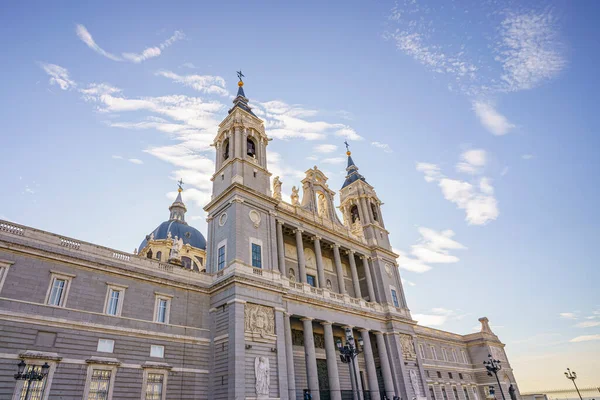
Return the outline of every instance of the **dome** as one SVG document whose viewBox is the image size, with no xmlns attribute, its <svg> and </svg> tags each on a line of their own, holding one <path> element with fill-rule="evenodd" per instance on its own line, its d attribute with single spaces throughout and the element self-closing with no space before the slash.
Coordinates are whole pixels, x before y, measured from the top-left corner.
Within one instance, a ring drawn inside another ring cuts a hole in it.
<svg viewBox="0 0 600 400">
<path fill-rule="evenodd" d="M 145 238 L 141 243 L 139 247 L 140 250 L 146 246 L 152 234 L 153 234 L 154 240 L 163 240 L 168 238 L 168 232 L 171 232 L 171 237 L 177 237 L 182 239 L 184 244 L 188 244 L 193 247 L 206 250 L 206 240 L 200 231 L 179 220 L 169 220 L 162 223 Z"/>
</svg>

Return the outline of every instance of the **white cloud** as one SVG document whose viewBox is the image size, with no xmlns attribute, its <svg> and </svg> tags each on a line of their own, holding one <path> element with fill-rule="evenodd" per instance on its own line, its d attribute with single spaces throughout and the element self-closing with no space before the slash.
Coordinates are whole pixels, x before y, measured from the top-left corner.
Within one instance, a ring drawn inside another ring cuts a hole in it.
<svg viewBox="0 0 600 400">
<path fill-rule="evenodd" d="M 420 162 L 416 162 L 416 167 L 417 171 L 423 172 L 425 176 L 424 177 L 425 181 L 429 183 L 439 180 L 442 176 L 439 168 L 436 164 Z"/>
<path fill-rule="evenodd" d="M 507 118 L 498 112 L 493 105 L 487 102 L 479 101 L 473 101 L 473 108 L 482 125 L 493 134 L 497 136 L 505 135 L 508 132 L 516 126 L 509 122 Z"/>
<path fill-rule="evenodd" d="M 128 161 L 134 164 L 138 164 L 139 165 L 143 164 L 143 161 L 139 159 L 134 158 L 130 158 L 129 160 L 128 158 Z"/>
<path fill-rule="evenodd" d="M 79 92 L 83 94 L 83 98 L 87 101 L 95 101 L 99 96 L 116 94 L 121 92 L 121 89 L 115 87 L 105 83 L 96 84 L 98 83 L 93 83 L 88 85 L 87 89 L 80 89 Z"/>
<path fill-rule="evenodd" d="M 195 69 L 197 68 L 194 64 L 190 62 L 185 62 L 187 63 L 183 63 L 180 67 L 188 68 L 191 69 Z"/>
<path fill-rule="evenodd" d="M 577 317 L 575 313 L 571 312 L 564 312 L 559 314 L 561 318 L 570 319 L 577 319 Z"/>
<path fill-rule="evenodd" d="M 115 61 L 130 61 L 136 63 L 140 63 L 148 59 L 160 56 L 163 50 L 171 46 L 175 42 L 185 38 L 185 34 L 180 31 L 175 31 L 171 37 L 161 43 L 157 46 L 152 46 L 145 49 L 140 53 L 125 52 L 118 56 L 102 49 L 95 41 L 92 36 L 84 25 L 78 24 L 76 27 L 76 34 L 86 45 L 97 53 L 105 57 Z"/>
<path fill-rule="evenodd" d="M 600 334 L 595 334 L 593 335 L 586 335 L 578 336 L 570 340 L 570 342 L 574 342 L 572 343 L 578 342 L 593 341 L 600 340 Z"/>
<path fill-rule="evenodd" d="M 461 156 L 462 161 L 457 164 L 456 167 L 457 171 L 459 172 L 471 174 L 478 174 L 482 172 L 482 168 L 486 165 L 486 154 L 485 150 L 479 149 L 473 149 L 463 152 Z"/>
<path fill-rule="evenodd" d="M 194 203 L 198 207 L 203 207 L 209 202 L 211 198 L 210 193 L 193 188 L 189 188 L 184 190 L 183 194 L 184 202 L 190 202 Z M 168 192 L 166 195 L 168 199 L 174 201 L 177 195 L 177 191 L 173 192 Z"/>
<path fill-rule="evenodd" d="M 430 326 L 434 326 L 438 327 L 444 325 L 447 321 L 452 320 L 460 320 L 469 314 L 460 314 L 456 311 L 443 308 L 432 308 L 428 313 L 424 313 L 412 314 L 414 320 L 418 321 L 419 325 Z"/>
<path fill-rule="evenodd" d="M 407 280 L 403 278 L 401 278 L 401 280 L 402 284 L 406 286 L 410 286 L 413 287 L 417 285 L 414 282 Z"/>
<path fill-rule="evenodd" d="M 188 75 L 182 76 L 170 71 L 157 71 L 156 75 L 165 77 L 201 92 L 205 93 L 222 95 L 223 96 L 227 96 L 228 92 L 225 88 L 225 81 L 221 76 L 199 75 Z"/>
<path fill-rule="evenodd" d="M 338 136 L 343 137 L 350 140 L 358 141 L 363 140 L 363 137 L 357 134 L 355 130 L 349 127 L 343 127 L 343 128 L 335 132 L 335 135 Z"/>
<path fill-rule="evenodd" d="M 588 320 L 590 321 L 584 321 L 577 324 L 575 326 L 579 328 L 586 328 L 600 326 L 600 321 Z"/>
<path fill-rule="evenodd" d="M 62 67 L 55 64 L 43 63 L 39 64 L 50 77 L 49 83 L 52 85 L 57 85 L 63 90 L 67 90 L 76 87 L 76 83 L 70 79 L 68 70 Z"/>
<path fill-rule="evenodd" d="M 379 148 L 383 150 L 387 153 L 392 153 L 393 151 L 389 145 L 387 144 L 376 141 L 372 142 L 371 141 L 371 145 L 375 147 Z"/>
<path fill-rule="evenodd" d="M 318 153 L 331 153 L 336 151 L 338 147 L 338 146 L 331 144 L 322 144 L 314 147 L 314 151 Z"/>
<path fill-rule="evenodd" d="M 321 160 L 322 163 L 327 164 L 343 164 L 346 160 L 346 158 L 342 157 L 333 157 L 331 158 L 326 158 Z"/>
<path fill-rule="evenodd" d="M 467 248 L 464 245 L 452 239 L 455 234 L 452 230 L 437 231 L 429 228 L 419 227 L 418 229 L 421 236 L 417 244 L 411 246 L 410 256 L 403 251 L 395 250 L 393 251 L 399 254 L 398 263 L 399 268 L 414 272 L 421 273 L 429 271 L 432 267 L 428 264 L 443 263 L 455 263 L 459 261 L 459 258 L 449 253 L 449 250 L 462 250 Z"/>
<path fill-rule="evenodd" d="M 112 155 L 112 158 L 115 159 L 123 159 L 123 157 L 119 155 Z"/>
<path fill-rule="evenodd" d="M 497 60 L 501 62 L 503 70 L 501 78 L 505 84 L 504 90 L 513 91 L 530 89 L 539 85 L 543 82 L 556 76 L 566 67 L 566 61 L 562 54 L 562 46 L 557 33 L 556 20 L 548 9 L 541 12 L 532 11 L 521 13 L 511 13 L 500 23 L 500 39 L 496 50 L 498 54 Z"/>
<path fill-rule="evenodd" d="M 529 160 L 534 158 L 534 155 L 530 154 L 524 154 L 520 157 L 525 160 Z"/>
</svg>

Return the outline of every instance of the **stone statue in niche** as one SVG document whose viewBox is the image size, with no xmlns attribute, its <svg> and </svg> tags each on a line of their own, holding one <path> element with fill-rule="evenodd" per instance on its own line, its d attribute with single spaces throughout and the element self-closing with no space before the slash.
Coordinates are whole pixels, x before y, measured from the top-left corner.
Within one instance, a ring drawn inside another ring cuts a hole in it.
<svg viewBox="0 0 600 400">
<path fill-rule="evenodd" d="M 268 335 L 275 335 L 274 322 L 274 313 L 272 308 L 260 305 L 247 303 L 245 307 L 245 331 L 250 332 L 264 338 Z"/>
<path fill-rule="evenodd" d="M 255 371 L 256 385 L 255 385 L 257 397 L 269 397 L 270 376 L 270 372 L 269 359 L 263 356 L 255 357 Z"/>
<path fill-rule="evenodd" d="M 321 193 L 318 196 L 318 215 L 323 218 L 327 218 L 327 214 L 326 209 L 327 209 L 325 196 Z"/>
<path fill-rule="evenodd" d="M 419 400 L 425 397 L 422 395 L 421 389 L 417 375 L 417 372 L 414 370 L 410 370 L 409 373 L 410 380 L 413 391 L 415 395 L 415 398 Z"/>
<path fill-rule="evenodd" d="M 180 259 L 180 250 L 182 249 L 183 245 L 183 241 L 182 239 L 175 236 L 172 246 L 170 250 L 169 259 L 178 260 Z"/>
<path fill-rule="evenodd" d="M 292 193 L 290 197 L 291 197 L 292 205 L 299 205 L 299 188 L 298 188 L 295 186 L 293 186 L 292 189 Z"/>
<path fill-rule="evenodd" d="M 416 353 L 412 336 L 403 334 L 400 334 L 400 341 L 402 349 L 402 354 L 404 359 L 407 360 L 415 360 L 416 358 Z"/>
<path fill-rule="evenodd" d="M 276 200 L 281 200 L 282 196 L 281 195 L 281 191 L 282 183 L 279 178 L 279 176 L 276 176 L 273 180 L 273 198 L 278 199 Z"/>
</svg>

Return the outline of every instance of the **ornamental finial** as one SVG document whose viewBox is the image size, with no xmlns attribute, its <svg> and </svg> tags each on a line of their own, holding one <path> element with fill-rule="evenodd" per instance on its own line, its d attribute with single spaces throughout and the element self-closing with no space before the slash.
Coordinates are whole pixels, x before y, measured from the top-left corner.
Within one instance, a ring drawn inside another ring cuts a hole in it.
<svg viewBox="0 0 600 400">
<path fill-rule="evenodd" d="M 181 179 L 177 182 L 178 184 L 178 191 L 180 194 L 183 190 L 182 186 L 184 183 L 182 179 Z"/>
<path fill-rule="evenodd" d="M 242 87 L 244 83 L 243 82 L 242 78 L 245 77 L 241 70 L 236 72 L 239 80 L 238 85 L 240 87 Z"/>
<path fill-rule="evenodd" d="M 349 149 L 349 145 L 347 141 L 348 140 L 344 141 L 344 143 L 346 147 L 347 152 L 346 153 L 348 157 L 349 155 L 350 157 L 351 153 Z"/>
</svg>

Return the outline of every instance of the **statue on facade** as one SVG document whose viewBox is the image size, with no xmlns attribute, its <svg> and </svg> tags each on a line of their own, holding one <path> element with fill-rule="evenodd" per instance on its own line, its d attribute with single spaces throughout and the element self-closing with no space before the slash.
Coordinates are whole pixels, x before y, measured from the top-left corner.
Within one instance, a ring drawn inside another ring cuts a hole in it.
<svg viewBox="0 0 600 400">
<path fill-rule="evenodd" d="M 180 259 L 180 250 L 182 249 L 183 245 L 183 241 L 182 239 L 175 236 L 170 252 L 169 257 L 169 259 L 178 260 Z"/>
<path fill-rule="evenodd" d="M 255 357 L 255 371 L 256 385 L 255 385 L 257 397 L 269 397 L 270 376 L 270 372 L 269 359 L 263 356 Z"/>
<path fill-rule="evenodd" d="M 327 217 L 326 210 L 327 209 L 325 196 L 322 193 L 318 195 L 318 215 L 321 217 Z"/>
<path fill-rule="evenodd" d="M 510 383 L 509 389 L 509 393 L 511 400 L 517 400 L 516 393 L 516 391 L 513 385 L 511 384 Z"/>
<path fill-rule="evenodd" d="M 292 205 L 299 205 L 299 188 L 298 188 L 295 186 L 292 187 L 292 192 L 291 197 Z"/>
<path fill-rule="evenodd" d="M 414 370 L 410 370 L 409 373 L 410 380 L 413 390 L 416 399 L 420 399 L 424 397 L 421 391 L 421 388 L 419 384 L 419 380 L 417 376 L 417 372 Z"/>
<path fill-rule="evenodd" d="M 281 191 L 282 183 L 279 178 L 279 176 L 276 176 L 273 180 L 273 198 L 278 199 L 276 200 L 281 200 L 282 196 L 281 195 Z"/>
</svg>

